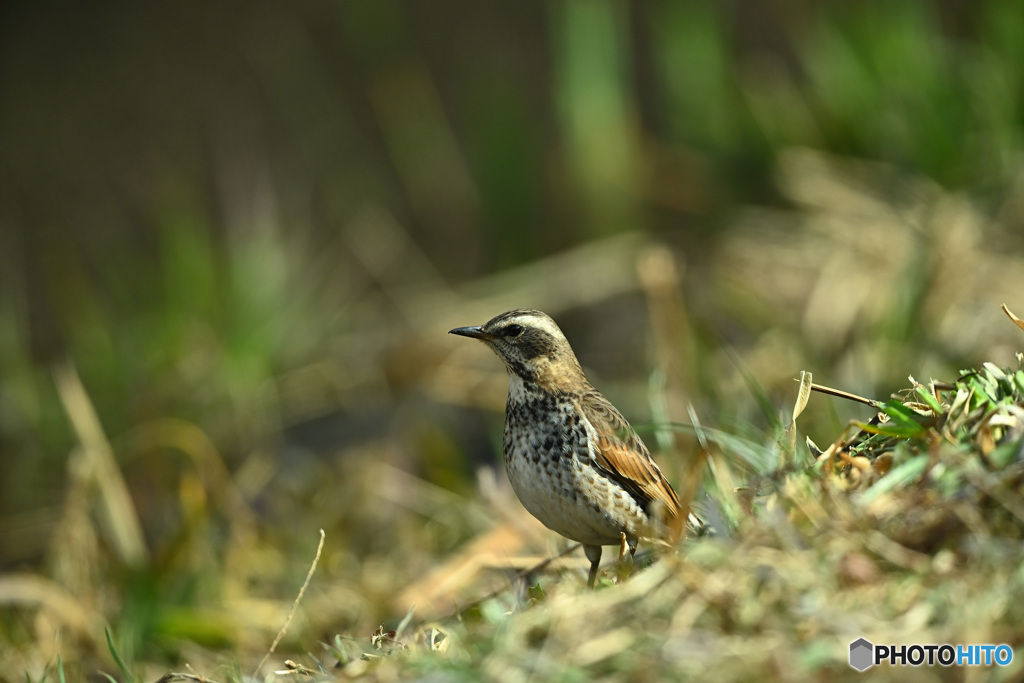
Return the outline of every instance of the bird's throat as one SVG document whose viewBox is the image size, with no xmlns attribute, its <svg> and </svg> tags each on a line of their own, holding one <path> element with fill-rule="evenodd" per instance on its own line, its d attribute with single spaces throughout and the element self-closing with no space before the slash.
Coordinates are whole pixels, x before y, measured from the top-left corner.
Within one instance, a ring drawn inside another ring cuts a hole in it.
<svg viewBox="0 0 1024 683">
<path fill-rule="evenodd" d="M 509 392 L 510 398 L 519 398 L 539 391 L 556 395 L 580 393 L 590 385 L 577 363 L 551 362 L 545 359 L 532 363 L 528 372 L 520 373 L 509 367 Z"/>
</svg>

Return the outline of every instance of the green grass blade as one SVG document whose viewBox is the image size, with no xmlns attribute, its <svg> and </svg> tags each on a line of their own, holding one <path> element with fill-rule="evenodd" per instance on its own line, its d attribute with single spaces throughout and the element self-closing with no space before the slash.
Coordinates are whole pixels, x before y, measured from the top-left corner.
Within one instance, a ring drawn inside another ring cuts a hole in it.
<svg viewBox="0 0 1024 683">
<path fill-rule="evenodd" d="M 113 642 L 111 631 L 108 626 L 105 630 L 105 635 L 108 648 L 116 663 L 124 675 L 126 683 L 134 683 L 134 678 L 131 674 L 128 668 L 119 654 Z M 102 674 L 113 680 L 108 674 Z"/>
<path fill-rule="evenodd" d="M 860 501 L 864 504 L 870 503 L 882 495 L 904 486 L 922 475 L 927 469 L 930 459 L 929 455 L 921 454 L 892 469 L 889 473 L 863 494 Z"/>
<path fill-rule="evenodd" d="M 900 439 L 909 439 L 917 436 L 924 430 L 920 425 L 906 426 L 891 423 L 875 424 L 854 421 L 853 424 L 865 432 L 882 436 Z"/>
<path fill-rule="evenodd" d="M 919 385 L 914 388 L 917 394 L 925 404 L 927 404 L 936 415 L 941 415 L 945 413 L 942 405 L 931 391 L 926 387 L 922 385 Z"/>
</svg>

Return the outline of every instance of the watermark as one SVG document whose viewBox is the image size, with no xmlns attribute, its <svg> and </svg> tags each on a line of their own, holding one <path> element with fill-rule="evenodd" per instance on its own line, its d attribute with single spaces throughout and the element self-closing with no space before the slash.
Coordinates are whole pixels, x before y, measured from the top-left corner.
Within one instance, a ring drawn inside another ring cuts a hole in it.
<svg viewBox="0 0 1024 683">
<path fill-rule="evenodd" d="M 872 666 L 884 663 L 894 666 L 905 666 L 940 665 L 945 667 L 956 666 L 1005 666 L 1011 663 L 1014 655 L 1013 650 L 1008 644 L 978 644 L 962 645 L 940 644 L 900 644 L 874 644 L 864 638 L 859 638 L 849 644 L 849 663 L 852 668 L 862 672 Z"/>
</svg>

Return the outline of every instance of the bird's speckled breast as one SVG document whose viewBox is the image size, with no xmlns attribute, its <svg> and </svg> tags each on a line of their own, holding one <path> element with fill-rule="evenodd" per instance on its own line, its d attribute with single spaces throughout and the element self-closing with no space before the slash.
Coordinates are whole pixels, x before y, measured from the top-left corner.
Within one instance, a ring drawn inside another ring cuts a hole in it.
<svg viewBox="0 0 1024 683">
<path fill-rule="evenodd" d="M 623 531 L 631 541 L 644 534 L 649 518 L 633 497 L 615 482 L 597 471 L 590 445 L 596 442 L 595 430 L 576 408 L 571 396 L 551 394 L 511 374 L 504 435 L 504 450 L 506 470 L 513 488 L 524 507 L 547 527 L 568 538 L 590 545 L 617 544 Z"/>
</svg>

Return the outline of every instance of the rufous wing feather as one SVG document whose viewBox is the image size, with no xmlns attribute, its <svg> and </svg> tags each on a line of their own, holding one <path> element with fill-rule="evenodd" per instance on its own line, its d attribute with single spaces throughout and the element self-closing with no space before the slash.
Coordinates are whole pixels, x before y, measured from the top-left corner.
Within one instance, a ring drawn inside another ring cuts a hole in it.
<svg viewBox="0 0 1024 683">
<path fill-rule="evenodd" d="M 665 525 L 670 542 L 681 537 L 685 518 L 676 493 L 650 455 L 646 447 L 625 419 L 611 403 L 594 389 L 581 395 L 578 408 L 598 433 L 596 461 L 598 466 L 640 502 L 645 509 L 658 512 Z"/>
</svg>

